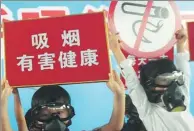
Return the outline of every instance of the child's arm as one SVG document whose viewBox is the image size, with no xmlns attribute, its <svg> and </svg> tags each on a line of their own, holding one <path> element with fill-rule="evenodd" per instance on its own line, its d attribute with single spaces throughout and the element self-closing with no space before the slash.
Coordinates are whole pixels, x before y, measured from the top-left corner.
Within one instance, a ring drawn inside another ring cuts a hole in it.
<svg viewBox="0 0 194 131">
<path fill-rule="evenodd" d="M 9 118 L 8 115 L 8 97 L 11 95 L 12 91 L 12 87 L 10 87 L 8 82 L 7 80 L 3 80 L 1 83 L 2 92 L 1 93 L 1 117 L 2 127 L 2 131 L 12 131 Z"/>
<path fill-rule="evenodd" d="M 190 60 L 189 56 L 190 58 L 189 53 L 187 47 L 187 38 L 186 31 L 184 29 L 180 29 L 182 30 L 177 31 L 175 35 L 176 35 L 177 43 L 177 48 L 176 63 L 177 68 L 183 72 L 186 78 L 186 82 L 189 88 L 190 79 L 191 71 L 190 72 L 189 58 Z"/>
<path fill-rule="evenodd" d="M 122 53 L 118 36 L 115 34 L 111 34 L 110 32 L 109 41 L 110 47 L 117 61 L 118 65 L 120 65 L 120 66 L 122 73 L 123 77 L 125 78 L 126 84 L 127 87 L 129 91 L 129 95 L 131 98 L 133 103 L 137 109 L 140 117 L 140 119 L 142 119 L 151 112 L 151 104 L 148 100 L 147 96 L 142 86 L 141 85 L 139 80 L 137 76 L 135 71 L 132 66 L 133 61 L 129 59 L 126 59 L 123 53 Z"/>
<path fill-rule="evenodd" d="M 123 127 L 124 123 L 125 107 L 125 91 L 124 86 L 122 82 L 119 77 L 115 71 L 114 70 L 111 76 L 110 74 L 110 79 L 107 85 L 112 92 L 113 92 L 114 96 L 114 103 L 112 115 L 110 120 L 109 123 L 102 127 L 98 129 L 94 130 L 95 131 L 120 131 Z"/>
<path fill-rule="evenodd" d="M 176 63 L 176 65 L 177 69 L 178 69 L 184 73 L 185 78 L 185 82 L 184 87 L 186 88 L 182 88 L 183 93 L 184 91 L 185 97 L 185 103 L 188 107 L 186 108 L 189 109 L 190 101 L 190 86 L 191 74 L 189 61 L 190 59 L 188 48 L 187 37 L 186 31 L 184 29 L 180 29 L 182 30 L 177 31 L 175 35 L 177 40 L 177 53 L 175 57 Z"/>
<path fill-rule="evenodd" d="M 14 94 L 14 107 L 15 115 L 18 127 L 18 130 L 21 131 L 28 131 L 24 115 L 23 110 L 22 108 L 20 99 L 18 90 L 16 89 L 15 88 L 13 92 Z"/>
</svg>

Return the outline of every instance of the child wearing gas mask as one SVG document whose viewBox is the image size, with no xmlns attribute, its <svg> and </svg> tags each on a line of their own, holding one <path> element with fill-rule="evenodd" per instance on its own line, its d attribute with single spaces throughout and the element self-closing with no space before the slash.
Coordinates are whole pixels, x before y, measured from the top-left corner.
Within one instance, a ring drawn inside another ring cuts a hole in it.
<svg viewBox="0 0 194 131">
<path fill-rule="evenodd" d="M 26 119 L 26 123 L 29 131 L 69 131 L 68 127 L 71 125 L 71 119 L 75 114 L 74 110 L 71 104 L 71 99 L 67 91 L 65 90 L 61 87 L 56 85 L 52 85 L 50 86 L 44 86 L 37 90 L 33 96 L 31 106 L 32 104 L 32 108 L 28 110 L 28 111 L 25 116 Z M 122 82 L 114 70 L 110 75 L 109 74 L 110 78 L 106 85 L 110 88 L 109 89 L 114 93 L 114 106 L 112 115 L 110 120 L 109 123 L 99 128 L 94 129 L 93 131 L 117 131 L 121 130 L 124 122 L 123 117 L 124 119 L 125 101 L 125 93 L 124 87 Z M 5 127 L 3 131 L 11 131 L 10 125 L 9 123 L 8 116 L 6 120 L 4 117 L 5 122 L 4 127 Z M 24 127 L 25 124 L 21 125 L 20 123 L 20 129 L 22 129 L 18 131 L 27 131 L 26 127 Z M 23 116 L 21 109 L 19 115 Z M 7 86 L 11 88 L 8 84 Z"/>
<path fill-rule="evenodd" d="M 177 40 L 177 46 L 176 67 L 171 60 L 158 60 L 150 62 L 143 66 L 140 72 L 140 82 L 132 66 L 133 61 L 129 59 L 126 59 L 120 48 L 120 42 L 119 37 L 115 34 L 111 34 L 109 39 L 111 50 L 112 50 L 117 61 L 121 68 L 124 77 L 126 81 L 126 85 L 129 90 L 129 94 L 131 98 L 133 103 L 136 107 L 140 117 L 148 131 L 194 131 L 194 120 L 192 115 L 189 110 L 189 86 L 190 80 L 189 57 L 189 53 L 185 49 L 185 44 L 187 37 L 184 29 L 180 29 L 175 35 Z"/>
<path fill-rule="evenodd" d="M 126 94 L 125 101 L 125 116 L 127 117 L 127 121 L 124 125 L 123 129 L 120 131 L 146 131 L 145 127 L 143 123 L 139 117 L 139 115 L 136 108 L 132 102 L 132 101 L 129 95 Z"/>
<path fill-rule="evenodd" d="M 43 131 L 41 130 L 50 131 L 54 130 L 59 131 L 68 131 L 68 126 L 72 125 L 71 124 L 71 118 L 75 115 L 74 110 L 74 109 L 71 105 L 71 100 L 70 96 L 66 90 L 65 90 L 61 87 L 57 85 L 52 85 L 48 86 L 43 86 L 35 92 L 34 96 L 33 94 L 31 105 L 33 107 L 29 109 L 25 116 L 27 125 L 29 130 L 30 131 Z"/>
</svg>

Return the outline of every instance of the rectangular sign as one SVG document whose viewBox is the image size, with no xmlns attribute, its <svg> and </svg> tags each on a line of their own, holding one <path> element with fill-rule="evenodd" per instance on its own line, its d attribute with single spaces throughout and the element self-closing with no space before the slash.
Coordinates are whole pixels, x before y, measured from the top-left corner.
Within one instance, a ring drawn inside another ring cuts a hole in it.
<svg viewBox="0 0 194 131">
<path fill-rule="evenodd" d="M 107 41 L 107 34 L 106 30 L 105 17 L 103 11 L 98 13 L 83 14 L 75 15 L 71 15 L 62 17 L 48 18 L 25 20 L 19 21 L 5 22 L 4 26 L 5 44 L 5 55 L 6 77 L 8 79 L 11 86 L 16 87 L 36 86 L 48 84 L 63 84 L 78 83 L 89 82 L 106 81 L 109 79 L 108 75 L 110 72 L 110 64 L 108 48 Z"/>
<path fill-rule="evenodd" d="M 190 60 L 193 61 L 194 61 L 194 49 L 193 51 L 194 47 L 194 21 L 192 22 L 188 22 L 187 25 L 188 39 L 189 48 L 190 54 Z"/>
</svg>

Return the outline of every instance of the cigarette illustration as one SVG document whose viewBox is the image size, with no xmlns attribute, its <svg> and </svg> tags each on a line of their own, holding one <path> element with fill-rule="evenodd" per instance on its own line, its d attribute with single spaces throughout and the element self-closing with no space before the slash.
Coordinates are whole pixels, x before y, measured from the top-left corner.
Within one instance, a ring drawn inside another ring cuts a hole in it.
<svg viewBox="0 0 194 131">
<path fill-rule="evenodd" d="M 149 15 L 151 16 L 148 17 L 160 18 L 164 19 L 168 18 L 169 14 L 169 12 L 167 8 L 163 7 L 156 6 L 152 6 L 151 13 L 152 11 L 155 13 Z M 137 12 L 133 12 L 131 8 L 130 10 L 130 6 L 135 6 L 140 8 L 143 7 L 147 7 L 145 6 L 147 5 L 134 3 L 126 2 L 122 4 L 121 8 L 123 12 L 127 14 L 136 15 L 143 16 L 144 14 L 144 12 L 141 13 Z"/>
</svg>

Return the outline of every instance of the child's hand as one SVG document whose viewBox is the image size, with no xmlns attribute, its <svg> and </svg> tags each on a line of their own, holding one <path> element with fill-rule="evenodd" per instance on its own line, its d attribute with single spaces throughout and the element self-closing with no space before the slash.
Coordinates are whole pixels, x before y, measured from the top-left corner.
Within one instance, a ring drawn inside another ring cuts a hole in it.
<svg viewBox="0 0 194 131">
<path fill-rule="evenodd" d="M 107 85 L 112 92 L 116 95 L 124 95 L 125 93 L 124 85 L 123 84 L 116 72 L 113 70 L 113 72 L 109 74 L 109 82 L 108 80 Z"/>
<path fill-rule="evenodd" d="M 118 34 L 114 34 L 111 32 L 109 32 L 109 44 L 110 48 L 113 52 L 114 53 L 121 50 L 121 42 L 122 42 L 119 37 Z"/>
<path fill-rule="evenodd" d="M 1 95 L 1 100 L 2 104 L 6 104 L 7 101 L 9 96 L 11 95 L 13 90 L 11 86 L 9 85 L 8 80 L 4 80 L 6 79 L 2 80 L 1 85 L 2 90 Z"/>
<path fill-rule="evenodd" d="M 188 50 L 188 43 L 184 43 L 186 42 L 188 37 L 185 29 L 182 27 L 182 29 L 178 30 L 175 34 L 175 36 L 177 40 L 177 51 L 178 53 L 185 52 L 185 50 Z"/>
<path fill-rule="evenodd" d="M 183 28 L 179 30 L 175 33 L 175 37 L 177 40 L 177 44 L 184 44 L 186 42 L 187 38 L 187 34 L 185 29 Z"/>
</svg>

